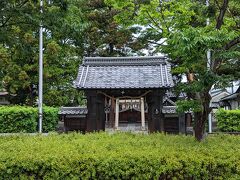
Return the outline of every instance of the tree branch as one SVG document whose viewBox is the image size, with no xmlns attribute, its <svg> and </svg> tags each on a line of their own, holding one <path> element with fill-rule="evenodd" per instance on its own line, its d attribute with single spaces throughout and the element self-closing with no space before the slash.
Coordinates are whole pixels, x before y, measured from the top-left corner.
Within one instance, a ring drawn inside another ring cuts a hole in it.
<svg viewBox="0 0 240 180">
<path fill-rule="evenodd" d="M 232 47 L 240 43 L 240 36 L 232 40 L 227 44 L 223 47 L 225 48 L 223 49 L 228 50 Z"/>
<path fill-rule="evenodd" d="M 13 16 L 13 15 L 9 17 L 4 21 L 6 22 L 3 22 L 1 26 L 0 27 L 0 28 L 5 26 L 11 19 Z M 28 1 L 29 0 L 25 0 L 23 3 L 13 8 L 20 8 L 25 5 Z"/>
<path fill-rule="evenodd" d="M 224 0 L 221 8 L 220 11 L 218 18 L 217 17 L 216 29 L 220 29 L 223 24 L 223 20 L 225 13 L 227 9 L 229 0 Z"/>
<path fill-rule="evenodd" d="M 214 1 L 220 11 L 221 8 L 217 0 L 214 0 Z"/>
<path fill-rule="evenodd" d="M 166 41 L 165 39 L 164 41 L 160 43 L 149 40 L 147 40 L 149 43 L 159 45 L 159 46 L 163 45 Z"/>
<path fill-rule="evenodd" d="M 2 22 L 2 26 L 1 24 L 0 27 L 4 27 L 12 17 L 11 16 L 9 17 L 4 21 L 6 22 Z"/>
<path fill-rule="evenodd" d="M 223 50 L 228 50 L 234 46 L 240 43 L 240 37 L 238 37 L 232 40 L 223 47 Z M 213 72 L 216 72 L 219 68 L 222 62 L 222 59 L 217 59 L 214 61 L 213 62 L 212 68 Z"/>
<path fill-rule="evenodd" d="M 164 30 L 159 26 L 159 25 L 149 13 L 147 10 L 147 14 L 150 19 L 153 23 L 154 24 L 156 24 L 154 25 L 162 31 Z"/>
</svg>

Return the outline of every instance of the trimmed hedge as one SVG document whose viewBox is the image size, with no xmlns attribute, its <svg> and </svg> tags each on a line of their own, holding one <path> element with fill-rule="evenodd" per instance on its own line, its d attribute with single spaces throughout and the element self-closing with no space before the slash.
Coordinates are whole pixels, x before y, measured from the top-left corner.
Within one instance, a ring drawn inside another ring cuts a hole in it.
<svg viewBox="0 0 240 180">
<path fill-rule="evenodd" d="M 3 179 L 98 179 L 195 179 L 240 179 L 240 136 L 226 135 L 210 135 L 204 142 L 200 143 L 194 140 L 193 136 L 175 136 L 159 134 L 155 134 L 145 135 L 141 134 L 119 133 L 114 134 L 102 133 L 95 133 L 83 135 L 75 133 L 71 134 L 40 136 L 24 136 L 24 135 L 8 137 L 0 137 L 0 177 Z"/>
<path fill-rule="evenodd" d="M 227 132 L 240 132 L 240 110 L 226 110 L 221 109 L 216 112 L 217 121 L 217 126 L 220 131 Z"/>
<path fill-rule="evenodd" d="M 0 133 L 12 133 L 25 132 L 30 133 L 37 132 L 38 128 L 38 110 L 37 108 L 22 106 L 0 106 Z M 43 113 L 44 118 L 43 123 L 43 132 L 55 131 L 58 121 L 58 108 L 48 107 L 44 107 L 43 109 L 44 115 Z"/>
</svg>

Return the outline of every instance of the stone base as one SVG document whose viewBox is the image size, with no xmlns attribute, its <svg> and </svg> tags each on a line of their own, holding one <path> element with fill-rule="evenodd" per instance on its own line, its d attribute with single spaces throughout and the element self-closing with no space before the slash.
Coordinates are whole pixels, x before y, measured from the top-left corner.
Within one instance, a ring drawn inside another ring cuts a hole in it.
<svg viewBox="0 0 240 180">
<path fill-rule="evenodd" d="M 145 123 L 145 129 L 142 128 L 141 123 L 119 123 L 119 126 L 117 131 L 126 132 L 148 132 L 148 125 L 149 124 Z M 113 131 L 116 129 L 109 127 L 105 126 L 105 131 Z"/>
</svg>

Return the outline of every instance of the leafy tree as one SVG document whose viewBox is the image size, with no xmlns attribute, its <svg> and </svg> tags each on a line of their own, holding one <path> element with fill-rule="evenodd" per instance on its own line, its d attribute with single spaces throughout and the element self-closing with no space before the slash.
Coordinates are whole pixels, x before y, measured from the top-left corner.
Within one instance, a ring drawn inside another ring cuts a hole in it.
<svg viewBox="0 0 240 180">
<path fill-rule="evenodd" d="M 114 21 L 114 16 L 120 13 L 110 5 L 108 5 L 102 0 L 90 0 L 85 3 L 83 7 L 85 14 L 85 16 L 89 23 L 89 26 L 84 33 L 84 56 L 123 56 L 135 54 L 144 54 L 138 51 L 145 47 L 144 41 L 140 41 L 134 36 L 142 29 L 138 27 L 124 27 L 120 25 Z"/>
<path fill-rule="evenodd" d="M 156 47 L 156 52 L 162 52 L 167 54 L 171 59 L 174 67 L 172 72 L 177 75 L 187 76 L 187 82 L 179 82 L 177 90 L 187 92 L 189 98 L 188 101 L 182 101 L 178 103 L 180 111 L 192 109 L 194 111 L 195 127 L 195 135 L 197 140 L 202 140 L 208 115 L 211 110 L 209 106 L 211 98 L 209 92 L 213 85 L 218 86 L 226 86 L 232 80 L 240 78 L 239 68 L 240 45 L 240 5 L 237 0 L 212 0 L 209 7 L 205 6 L 205 1 L 193 0 L 161 0 L 163 1 L 155 0 L 150 1 L 148 0 L 139 1 L 133 0 L 106 0 L 107 3 L 112 5 L 122 13 L 116 16 L 117 21 L 129 26 L 136 24 L 144 26 L 150 31 L 156 32 L 162 34 L 153 39 L 156 42 L 166 42 Z M 209 62 L 206 54 L 209 49 L 211 52 L 211 58 Z M 210 18 L 210 24 L 206 27 L 206 19 Z"/>
<path fill-rule="evenodd" d="M 138 33 L 141 28 L 135 27 L 126 28 L 114 22 L 113 16 L 119 13 L 111 6 L 105 4 L 103 0 L 92 0 L 88 1 L 80 0 L 69 1 L 65 0 L 44 0 L 44 12 L 42 16 L 39 11 L 39 1 L 35 0 L 28 0 L 24 1 L 18 0 L 4 0 L 0 2 L 1 7 L 0 14 L 0 58 L 1 65 L 0 70 L 0 80 L 5 88 L 12 94 L 17 95 L 12 98 L 12 103 L 33 105 L 37 98 L 38 80 L 38 52 L 39 24 L 41 19 L 43 20 L 44 34 L 44 103 L 47 105 L 67 105 L 70 103 L 78 104 L 83 102 L 82 98 L 83 94 L 72 88 L 72 82 L 76 77 L 79 64 L 82 56 L 123 56 L 130 55 L 134 53 L 141 54 L 138 50 L 146 47 L 143 38 L 141 41 L 133 36 Z"/>
<path fill-rule="evenodd" d="M 17 95 L 12 99 L 12 103 L 25 104 L 33 105 L 36 100 L 38 85 L 38 33 L 40 20 L 43 19 L 44 35 L 44 103 L 48 105 L 66 105 L 73 100 L 77 101 L 79 94 L 76 90 L 72 88 L 72 82 L 76 75 L 79 64 L 79 60 L 82 56 L 83 50 L 81 46 L 83 41 L 82 33 L 87 26 L 81 7 L 83 1 L 79 0 L 73 1 L 65 1 L 61 0 L 51 1 L 44 1 L 44 12 L 42 16 L 39 12 L 39 2 L 35 0 L 28 0 L 24 1 L 18 0 L 4 0 L 0 2 L 1 9 L 0 12 L 0 58 L 0 65 L 0 80 L 5 88 L 11 93 Z"/>
</svg>

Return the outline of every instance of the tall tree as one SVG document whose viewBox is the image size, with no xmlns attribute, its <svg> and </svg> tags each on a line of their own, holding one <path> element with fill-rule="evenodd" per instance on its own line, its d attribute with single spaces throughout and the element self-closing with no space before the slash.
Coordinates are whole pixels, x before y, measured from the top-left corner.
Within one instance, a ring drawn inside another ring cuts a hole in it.
<svg viewBox="0 0 240 180">
<path fill-rule="evenodd" d="M 12 98 L 12 103 L 33 105 L 37 98 L 38 80 L 38 33 L 40 20 L 43 19 L 44 35 L 44 104 L 49 105 L 67 105 L 73 101 L 78 104 L 83 94 L 72 88 L 72 82 L 76 77 L 79 64 L 82 56 L 123 56 L 135 54 L 144 54 L 137 50 L 146 48 L 145 39 L 140 39 L 135 37 L 141 28 L 137 27 L 126 28 L 116 23 L 113 18 L 118 12 L 110 5 L 105 4 L 103 0 L 89 0 L 91 1 L 79 0 L 70 1 L 64 0 L 44 0 L 44 13 L 40 16 L 39 9 L 39 0 L 4 0 L 0 2 L 1 7 L 0 14 L 0 56 L 5 57 L 0 59 L 0 80 L 5 88 L 12 94 L 17 95 Z"/>
<path fill-rule="evenodd" d="M 44 35 L 44 103 L 48 105 L 65 105 L 78 98 L 79 93 L 72 88 L 72 82 L 76 76 L 80 58 L 83 52 L 82 44 L 83 42 L 82 33 L 87 26 L 81 7 L 83 1 L 79 0 L 73 1 L 58 0 L 50 1 L 44 1 L 44 13 L 40 16 L 39 9 L 39 1 L 35 0 L 4 0 L 0 2 L 0 57 L 3 56 L 5 58 L 0 58 L 0 80 L 5 88 L 11 93 L 16 95 L 12 100 L 13 103 L 33 105 L 36 100 L 37 95 L 38 79 L 38 33 L 40 20 L 43 19 Z"/>
<path fill-rule="evenodd" d="M 211 98 L 209 92 L 213 85 L 222 86 L 226 86 L 231 80 L 240 78 L 239 70 L 240 46 L 240 33 L 239 29 L 240 25 L 240 5 L 237 0 L 211 0 L 209 8 L 205 6 L 205 1 L 193 0 L 146 0 L 142 1 L 130 0 L 106 0 L 107 3 L 112 5 L 121 12 L 115 19 L 123 24 L 131 25 L 138 24 L 146 27 L 151 31 L 160 33 L 159 39 L 154 39 L 155 42 L 164 42 L 156 48 L 156 51 L 166 53 L 171 59 L 174 66 L 173 73 L 178 75 L 187 76 L 187 82 L 179 82 L 178 86 L 178 90 L 187 92 L 190 97 L 187 101 L 178 102 L 179 110 L 184 111 L 190 109 L 194 111 L 195 127 L 195 136 L 198 141 L 202 140 L 208 115 L 211 110 L 209 106 Z M 208 62 L 206 53 L 209 49 L 211 52 L 211 60 Z M 206 19 L 210 18 L 210 25 L 206 27 Z"/>
<path fill-rule="evenodd" d="M 124 56 L 136 54 L 142 55 L 140 54 L 144 54 L 138 51 L 146 47 L 146 45 L 143 40 L 139 42 L 139 39 L 135 37 L 139 32 L 142 29 L 138 27 L 124 27 L 118 24 L 114 19 L 115 14 L 116 15 L 120 13 L 111 5 L 106 4 L 103 0 L 90 0 L 85 2 L 84 11 L 87 19 L 90 25 L 86 30 L 84 34 L 84 56 Z"/>
</svg>

